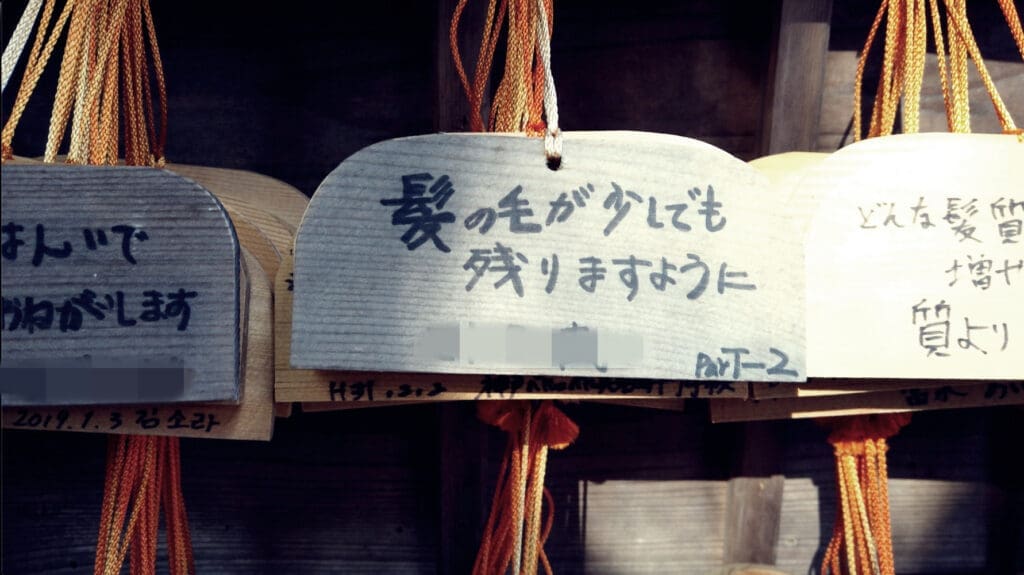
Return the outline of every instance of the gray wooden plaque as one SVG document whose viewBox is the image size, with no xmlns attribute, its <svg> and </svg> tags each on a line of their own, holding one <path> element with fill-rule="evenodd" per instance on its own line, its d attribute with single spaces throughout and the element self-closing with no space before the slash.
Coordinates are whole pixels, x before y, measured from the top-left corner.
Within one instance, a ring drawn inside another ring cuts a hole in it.
<svg viewBox="0 0 1024 575">
<path fill-rule="evenodd" d="M 63 166 L 4 166 L 2 173 L 2 333 L 0 381 L 5 405 L 110 404 L 200 401 L 239 401 L 239 247 L 232 225 L 218 201 L 199 185 L 166 171 L 144 168 Z"/>
<path fill-rule="evenodd" d="M 771 195 L 767 178 L 740 160 L 708 144 L 676 136 L 630 132 L 566 133 L 564 160 L 557 172 L 546 167 L 542 141 L 512 134 L 443 134 L 391 140 L 363 149 L 342 163 L 322 184 L 309 206 L 296 240 L 292 366 L 310 369 L 468 373 L 509 373 L 603 377 L 771 381 L 804 381 L 803 244 L 786 209 L 788 198 Z"/>
</svg>

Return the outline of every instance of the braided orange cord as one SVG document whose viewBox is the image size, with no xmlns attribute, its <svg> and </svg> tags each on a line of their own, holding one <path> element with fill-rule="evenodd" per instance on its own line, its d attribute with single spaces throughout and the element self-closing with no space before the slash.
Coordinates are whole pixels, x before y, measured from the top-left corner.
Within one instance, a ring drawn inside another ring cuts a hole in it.
<svg viewBox="0 0 1024 575">
<path fill-rule="evenodd" d="M 190 534 L 183 495 L 181 488 L 180 447 L 180 439 L 175 437 L 164 438 L 167 448 L 167 460 L 162 495 L 167 512 L 165 522 L 167 533 L 167 544 L 171 575 L 195 575 L 195 567 Z"/>
<path fill-rule="evenodd" d="M 903 82 L 905 89 L 903 96 L 902 125 L 903 133 L 915 133 L 920 131 L 920 99 L 925 71 L 927 32 L 927 15 L 926 0 L 907 0 L 906 4 L 907 22 L 906 39 L 906 64 L 903 70 Z"/>
<path fill-rule="evenodd" d="M 947 8 L 947 28 L 949 39 L 950 73 L 951 84 L 952 116 L 953 131 L 957 133 L 967 133 L 971 131 L 970 124 L 970 108 L 968 67 L 966 39 L 963 31 L 956 26 L 956 19 L 957 15 L 966 16 L 966 0 L 944 0 Z"/>
<path fill-rule="evenodd" d="M 548 446 L 539 444 L 535 449 L 536 453 L 530 465 L 530 475 L 526 498 L 526 512 L 524 538 L 523 571 L 524 575 L 536 575 L 539 558 L 539 550 L 541 545 L 542 509 L 544 490 L 544 482 L 548 451 Z"/>
<path fill-rule="evenodd" d="M 474 564 L 473 573 L 484 573 L 483 569 L 490 564 L 490 555 L 493 545 L 493 540 L 491 536 L 494 530 L 501 508 L 505 486 L 505 479 L 512 453 L 512 444 L 511 439 L 506 447 L 498 475 L 498 480 L 493 497 L 489 515 L 484 529 L 482 541 Z"/>
<path fill-rule="evenodd" d="M 64 137 L 77 94 L 77 83 L 86 59 L 85 42 L 90 23 L 86 17 L 88 11 L 78 8 L 70 17 L 69 31 L 58 79 L 58 85 L 49 127 L 48 137 L 44 154 L 44 162 L 55 162 L 58 148 Z"/>
<path fill-rule="evenodd" d="M 888 472 L 886 454 L 888 450 L 887 440 L 883 437 L 876 440 L 877 473 L 875 480 L 878 485 L 879 500 L 878 509 L 879 516 L 878 521 L 884 534 L 885 545 L 880 546 L 880 558 L 883 562 L 884 575 L 895 575 L 895 565 L 892 547 L 891 515 L 889 506 L 888 477 Z"/>
<path fill-rule="evenodd" d="M 876 95 L 875 106 L 869 131 L 869 137 L 892 134 L 898 108 L 902 82 L 903 55 L 905 51 L 904 38 L 904 14 L 900 0 L 894 0 L 889 3 L 881 78 Z"/>
<path fill-rule="evenodd" d="M 11 112 L 0 136 L 0 155 L 5 160 L 11 159 L 13 155 L 12 143 L 15 131 L 41 75 L 69 18 L 74 6 L 74 0 L 68 0 L 51 29 L 49 24 L 53 14 L 54 0 L 46 0 L 44 6 L 35 40 L 26 63 L 24 75 Z M 49 28 L 50 32 L 48 36 L 45 31 Z"/>
<path fill-rule="evenodd" d="M 100 108 L 98 128 L 91 138 L 90 153 L 90 164 L 99 165 L 116 165 L 119 155 L 119 132 L 118 125 L 120 106 L 120 68 L 118 60 L 112 57 L 107 59 L 106 71 L 103 76 L 103 86 L 99 95 L 99 102 Z"/>
<path fill-rule="evenodd" d="M 150 47 L 149 53 L 152 57 L 153 71 L 157 86 L 157 93 L 160 110 L 160 120 L 158 130 L 153 119 L 153 113 L 148 76 L 148 71 L 143 75 L 144 101 L 147 108 L 147 116 L 151 141 L 150 145 L 153 156 L 152 164 L 158 167 L 164 167 L 165 162 L 168 114 L 168 106 L 165 76 L 149 0 L 142 0 L 142 8 L 146 23 L 147 36 Z M 144 50 L 144 43 L 140 43 L 140 50 Z M 145 59 L 142 66 L 145 67 Z"/>
<path fill-rule="evenodd" d="M 94 575 L 103 575 L 104 567 L 101 558 L 105 560 L 110 529 L 114 521 L 115 506 L 121 477 L 120 471 L 123 465 L 124 453 L 126 446 L 125 438 L 121 436 L 110 436 L 108 443 L 105 478 L 106 477 L 97 542 L 96 561 L 94 567 Z"/>
<path fill-rule="evenodd" d="M 546 575 L 553 575 L 553 571 L 545 551 L 544 546 L 552 530 L 555 516 L 555 504 L 554 499 L 549 490 L 545 487 L 543 491 L 544 500 L 548 505 L 548 511 L 542 533 L 540 537 L 539 552 L 540 560 Z"/>
<path fill-rule="evenodd" d="M 840 556 L 840 552 L 843 536 L 842 522 L 838 520 L 834 522 L 832 534 L 823 556 L 820 571 L 822 575 L 837 575 L 841 573 Z M 840 493 L 839 481 L 837 477 L 836 491 Z"/>
<path fill-rule="evenodd" d="M 938 5 L 938 0 L 929 0 L 930 9 L 934 32 L 938 70 L 942 92 L 947 121 L 947 126 L 950 131 L 954 131 L 952 115 L 952 98 L 946 63 L 946 53 L 942 30 L 941 17 Z"/>
<path fill-rule="evenodd" d="M 134 531 L 129 533 L 130 552 L 129 571 L 131 575 L 155 575 L 157 543 L 159 524 L 160 497 L 162 478 L 161 471 L 166 461 L 165 442 L 163 438 L 146 438 L 146 448 L 154 450 L 153 475 L 153 480 L 150 485 L 140 492 L 137 497 L 141 502 L 141 516 Z"/>
<path fill-rule="evenodd" d="M 871 520 L 877 531 L 879 541 L 886 542 L 891 541 L 891 530 L 887 483 L 887 470 L 885 464 L 885 452 L 887 448 L 885 439 L 881 438 L 874 441 L 868 440 L 865 444 L 866 450 L 867 482 L 870 488 L 869 497 Z M 878 548 L 880 570 L 883 575 L 895 575 L 894 559 L 891 545 L 881 544 Z"/>
<path fill-rule="evenodd" d="M 1017 11 L 1014 0 L 998 0 L 1001 9 L 1004 15 L 1016 44 L 1020 52 L 1023 60 L 1024 58 L 1024 29 Z"/>
<path fill-rule="evenodd" d="M 96 74 L 97 65 L 96 44 L 96 39 L 100 32 L 94 22 L 101 21 L 104 11 L 98 0 L 80 0 L 84 2 L 76 9 L 76 15 L 86 21 L 85 32 L 82 42 L 83 60 L 79 70 L 71 130 L 66 163 L 88 163 L 89 138 L 88 129 L 91 111 L 88 100 L 88 90 L 89 78 Z M 53 155 L 54 162 L 56 157 L 56 150 Z"/>
<path fill-rule="evenodd" d="M 489 575 L 506 572 L 515 563 L 521 546 L 521 562 L 515 575 L 535 575 L 541 566 L 548 575 L 552 568 L 543 548 L 550 534 L 554 519 L 554 502 L 548 490 L 543 487 L 547 456 L 550 449 L 559 449 L 568 446 L 578 434 L 578 427 L 550 402 L 544 402 L 534 410 L 528 402 L 502 402 L 497 406 L 481 403 L 478 408 L 482 420 L 497 426 L 510 434 L 482 541 L 473 568 L 473 575 Z M 548 502 L 548 514 L 543 514 L 543 502 Z"/>
<path fill-rule="evenodd" d="M 497 44 L 508 7 L 507 0 L 502 0 L 499 6 L 496 10 L 496 0 L 489 0 L 479 52 L 472 85 L 470 85 L 462 60 L 458 44 L 457 33 L 461 17 L 468 0 L 460 0 L 455 8 L 449 33 L 449 46 L 462 87 L 470 104 L 471 112 L 469 117 L 470 129 L 475 132 L 485 131 L 482 116 L 482 110 L 484 94 L 489 77 Z"/>
<path fill-rule="evenodd" d="M 862 106 L 861 102 L 862 98 L 863 82 L 867 59 L 876 36 L 882 20 L 886 13 L 889 0 L 882 0 L 881 4 L 871 27 L 864 47 L 861 52 L 858 62 L 855 79 L 853 114 L 853 133 L 855 141 L 859 141 L 862 137 Z"/>
<path fill-rule="evenodd" d="M 545 72 L 542 60 L 536 56 L 539 52 L 539 47 L 535 51 L 534 64 L 530 81 L 531 93 L 528 105 L 526 131 L 529 136 L 538 137 L 543 137 L 546 129 L 546 123 L 543 115 L 545 79 Z M 547 19 L 549 38 L 553 31 L 553 0 L 545 0 L 545 10 Z"/>
<path fill-rule="evenodd" d="M 985 65 L 971 28 L 966 16 L 965 0 L 947 0 L 947 6 L 951 2 L 957 3 L 959 10 L 947 9 L 951 24 L 957 35 L 962 41 L 966 51 L 973 60 L 992 103 L 1003 130 L 1007 133 L 1017 133 L 1017 129 Z M 966 71 L 963 72 L 964 79 L 962 82 L 966 83 Z M 967 104 L 963 103 L 964 109 L 967 110 Z M 968 119 L 967 130 L 970 131 Z M 963 112 L 969 116 L 969 111 Z"/>
</svg>

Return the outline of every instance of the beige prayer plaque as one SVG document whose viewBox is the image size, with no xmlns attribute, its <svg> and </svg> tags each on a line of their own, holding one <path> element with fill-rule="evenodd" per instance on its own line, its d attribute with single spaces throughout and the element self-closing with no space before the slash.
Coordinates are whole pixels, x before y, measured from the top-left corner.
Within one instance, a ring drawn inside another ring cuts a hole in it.
<svg viewBox="0 0 1024 575">
<path fill-rule="evenodd" d="M 541 140 L 512 135 L 444 134 L 392 140 L 366 148 L 346 160 L 325 180 L 311 202 L 296 240 L 291 366 L 308 369 L 445 373 L 476 373 L 703 380 L 800 381 L 805 380 L 802 239 L 784 210 L 784 198 L 771 197 L 767 178 L 738 159 L 705 143 L 676 136 L 627 132 L 566 133 L 561 170 L 547 168 Z"/>
<path fill-rule="evenodd" d="M 1019 379 L 1024 377 L 1024 242 L 1020 231 L 1024 213 L 1024 145 L 1013 135 L 918 134 L 871 139 L 838 151 L 803 178 L 798 193 L 820 201 L 807 238 L 808 369 L 810 377 L 948 379 Z"/>
</svg>

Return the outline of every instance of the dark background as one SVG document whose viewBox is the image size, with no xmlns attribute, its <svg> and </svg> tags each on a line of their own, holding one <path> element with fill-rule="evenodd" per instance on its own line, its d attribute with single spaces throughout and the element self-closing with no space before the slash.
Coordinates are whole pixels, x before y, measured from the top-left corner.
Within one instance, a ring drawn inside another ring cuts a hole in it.
<svg viewBox="0 0 1024 575">
<path fill-rule="evenodd" d="M 183 440 L 184 489 L 200 573 L 463 573 L 475 554 L 481 511 L 485 513 L 505 438 L 475 421 L 471 404 L 301 414 L 280 421 L 272 443 Z M 437 58 L 440 7 L 435 2 L 415 1 L 255 3 L 182 1 L 153 3 L 170 98 L 169 161 L 253 170 L 282 179 L 309 195 L 340 161 L 362 147 L 384 139 L 432 132 L 439 126 Z M 816 571 L 816 555 L 828 537 L 836 498 L 831 454 L 823 429 L 807 421 L 712 426 L 701 403 L 685 414 L 597 404 L 569 405 L 566 409 L 583 429 L 578 444 L 550 459 L 548 483 L 557 499 L 556 527 L 546 548 L 558 573 L 708 573 L 721 561 L 726 483 L 738 474 L 786 474 L 778 564 L 793 573 Z M 632 0 L 557 1 L 552 55 L 564 129 L 648 129 L 703 139 L 747 160 L 763 154 L 763 112 L 777 3 Z M 900 573 L 1013 573 L 1024 568 L 1024 481 L 1017 467 L 1021 454 L 1020 409 L 922 413 L 892 444 L 894 537 Z M 98 525 L 106 439 L 100 435 L 3 431 L 3 574 L 90 573 Z M 56 81 L 56 59 L 34 96 L 13 145 L 18 155 L 40 156 Z M 876 9 L 875 3 L 846 0 L 834 4 L 830 47 L 836 51 L 859 50 Z M 971 15 L 984 54 L 996 63 L 1020 61 L 995 4 L 973 2 Z M 25 3 L 8 0 L 2 5 L 4 38 L 14 27 Z M 5 118 L 17 89 L 18 69 L 3 101 Z M 845 127 L 848 108 L 821 123 Z M 1024 93 L 1002 94 L 1020 105 Z"/>
</svg>

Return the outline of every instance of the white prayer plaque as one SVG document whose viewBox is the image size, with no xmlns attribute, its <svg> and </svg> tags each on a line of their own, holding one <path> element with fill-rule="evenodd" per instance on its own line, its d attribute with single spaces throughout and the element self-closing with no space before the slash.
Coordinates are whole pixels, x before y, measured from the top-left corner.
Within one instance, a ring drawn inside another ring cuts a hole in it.
<svg viewBox="0 0 1024 575">
<path fill-rule="evenodd" d="M 239 248 L 232 225 L 215 197 L 193 182 L 161 170 L 147 168 L 48 166 L 4 166 L 2 173 L 2 301 L 0 385 L 5 405 L 137 404 L 194 401 L 239 401 Z"/>
<path fill-rule="evenodd" d="M 802 242 L 784 208 L 785 198 L 770 197 L 767 178 L 744 162 L 705 143 L 676 136 L 626 132 L 566 133 L 562 166 L 555 172 L 546 166 L 542 140 L 513 135 L 443 134 L 392 140 L 366 148 L 343 162 L 323 183 L 310 204 L 296 239 L 292 366 L 310 369 L 460 373 L 508 373 L 569 376 L 772 381 L 805 380 Z"/>
<path fill-rule="evenodd" d="M 1020 234 L 1024 210 L 1024 144 L 1012 135 L 919 134 L 871 139 L 838 151 L 805 177 L 797 193 L 819 199 L 807 241 L 808 370 L 812 377 L 897 378 L 1019 379 L 1024 376 L 1024 237 Z"/>
</svg>

